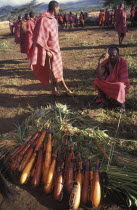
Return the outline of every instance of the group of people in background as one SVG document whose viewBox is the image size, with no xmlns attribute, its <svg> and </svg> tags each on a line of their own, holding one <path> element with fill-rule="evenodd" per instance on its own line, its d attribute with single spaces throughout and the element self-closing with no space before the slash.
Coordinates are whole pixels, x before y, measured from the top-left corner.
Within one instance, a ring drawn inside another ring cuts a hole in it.
<svg viewBox="0 0 137 210">
<path fill-rule="evenodd" d="M 84 27 L 85 22 L 88 18 L 88 13 L 86 12 L 81 11 L 79 15 L 76 13 L 68 12 L 70 13 L 59 13 L 56 17 L 57 20 L 59 25 L 60 29 L 70 29 L 76 27 Z M 15 33 L 15 31 L 17 20 L 15 19 L 13 20 L 9 19 L 9 27 L 12 35 L 13 34 Z M 20 22 L 21 22 L 26 19 L 26 17 L 18 16 L 19 23 Z M 29 16 L 29 17 L 27 17 L 27 20 L 30 17 L 31 20 L 32 16 L 31 14 L 26 15 Z M 36 20 L 39 18 L 35 16 L 34 20 L 35 19 Z"/>
<path fill-rule="evenodd" d="M 114 18 L 115 14 L 114 10 L 109 11 L 108 8 L 104 11 L 102 8 L 100 11 L 98 19 L 98 25 L 101 26 L 109 26 L 107 27 L 114 25 Z"/>
<path fill-rule="evenodd" d="M 33 42 L 32 40 L 34 28 L 35 28 L 35 25 L 37 21 L 37 17 L 36 19 L 34 12 L 31 11 L 30 13 L 26 13 L 23 18 L 20 14 L 18 17 L 18 19 L 14 24 L 14 30 L 15 42 L 16 44 L 20 44 L 20 49 L 21 53 L 26 53 L 29 60 L 30 56 L 30 50 L 32 46 Z"/>
<path fill-rule="evenodd" d="M 113 26 L 115 25 L 116 13 L 116 12 L 118 8 L 110 10 L 107 7 L 105 10 L 103 9 L 100 10 L 98 20 L 97 22 L 99 26 Z M 135 24 L 137 21 L 137 7 L 134 6 L 136 5 L 132 5 L 130 11 L 130 16 L 131 26 L 135 26 Z M 125 8 L 124 9 L 125 11 Z"/>
<path fill-rule="evenodd" d="M 57 17 L 58 22 L 62 30 L 63 29 L 69 29 L 67 28 L 72 29 L 70 28 L 81 26 L 79 27 L 84 27 L 84 24 L 85 22 L 88 18 L 88 13 L 86 12 L 81 11 L 79 15 L 79 17 L 77 13 L 76 14 L 71 12 L 69 13 L 60 13 Z"/>
<path fill-rule="evenodd" d="M 119 46 L 120 45 L 122 45 L 124 38 L 126 35 L 127 30 L 128 32 L 127 25 L 127 16 L 126 11 L 123 4 L 120 4 L 118 8 L 114 10 L 111 10 L 111 13 L 107 8 L 104 12 L 104 10 L 100 10 L 98 21 L 98 25 L 101 26 L 107 26 L 109 29 L 109 26 L 114 26 L 116 31 L 117 31 L 118 35 Z M 131 26 L 134 26 L 136 21 L 137 21 L 137 8 L 136 6 L 136 10 L 134 5 L 132 5 L 130 12 L 130 16 Z"/>
</svg>

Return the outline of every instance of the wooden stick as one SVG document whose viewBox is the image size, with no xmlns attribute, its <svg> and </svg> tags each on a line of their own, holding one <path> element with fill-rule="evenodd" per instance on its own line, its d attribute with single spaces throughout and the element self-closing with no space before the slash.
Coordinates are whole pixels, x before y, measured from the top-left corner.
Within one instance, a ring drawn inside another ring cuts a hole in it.
<svg viewBox="0 0 137 210">
<path fill-rule="evenodd" d="M 109 161 L 110 159 L 109 157 L 104 150 L 100 145 L 95 139 L 92 139 L 93 142 L 97 147 L 104 155 Z"/>
</svg>

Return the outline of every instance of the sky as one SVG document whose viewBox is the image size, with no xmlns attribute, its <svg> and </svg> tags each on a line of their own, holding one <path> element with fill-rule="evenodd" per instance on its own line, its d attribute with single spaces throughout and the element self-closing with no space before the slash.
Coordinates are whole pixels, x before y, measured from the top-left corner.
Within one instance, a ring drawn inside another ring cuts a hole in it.
<svg viewBox="0 0 137 210">
<path fill-rule="evenodd" d="M 18 5 L 22 5 L 30 2 L 32 0 L 0 0 L 0 7 L 8 5 L 14 6 Z M 60 3 L 73 2 L 79 1 L 81 0 L 56 0 Z M 49 0 L 37 0 L 38 3 L 45 2 L 43 3 L 48 3 L 51 1 Z"/>
</svg>

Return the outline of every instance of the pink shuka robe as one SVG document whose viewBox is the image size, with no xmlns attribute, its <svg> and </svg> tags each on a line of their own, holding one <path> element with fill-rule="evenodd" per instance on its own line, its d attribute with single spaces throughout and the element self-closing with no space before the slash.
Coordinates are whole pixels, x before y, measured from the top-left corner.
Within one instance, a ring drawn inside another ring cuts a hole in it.
<svg viewBox="0 0 137 210">
<path fill-rule="evenodd" d="M 50 69 L 48 64 L 48 60 L 49 60 L 46 55 L 46 51 L 51 51 L 53 55 L 51 62 L 51 66 L 54 79 L 57 81 L 61 80 L 63 77 L 63 69 L 62 60 L 59 43 L 58 36 L 58 26 L 57 21 L 54 16 L 53 16 L 48 12 L 44 12 L 40 17 L 37 22 L 35 27 L 33 39 L 33 46 L 31 58 L 30 63 L 31 63 L 31 67 L 36 77 L 43 85 L 47 85 L 49 83 L 51 75 Z"/>
<path fill-rule="evenodd" d="M 14 31 L 15 39 L 15 43 L 18 44 L 20 43 L 20 32 L 21 22 L 17 20 L 15 24 L 15 33 Z"/>
<path fill-rule="evenodd" d="M 135 16 L 135 7 L 132 7 L 130 13 L 130 19 L 133 20 L 134 20 Z"/>
<path fill-rule="evenodd" d="M 29 19 L 27 22 L 27 31 L 26 29 L 27 37 L 27 53 L 28 59 L 30 59 L 32 47 L 33 41 L 33 34 L 36 22 L 34 19 Z"/>
<path fill-rule="evenodd" d="M 119 8 L 116 10 L 115 17 L 115 28 L 117 32 L 126 34 L 127 30 L 126 19 L 126 13 L 123 8 Z"/>
<path fill-rule="evenodd" d="M 20 33 L 20 41 L 21 39 L 20 45 L 21 53 L 26 53 L 27 55 L 27 22 L 28 21 L 24 20 L 21 22 Z"/>
<path fill-rule="evenodd" d="M 128 78 L 128 65 L 127 61 L 123 58 L 122 57 L 118 57 L 118 59 L 114 67 L 111 72 L 107 77 L 106 79 L 97 78 L 94 82 L 94 85 L 97 90 L 100 89 L 103 93 L 104 91 L 105 95 L 114 99 L 121 103 L 124 103 L 125 101 L 125 96 L 128 92 L 130 86 Z M 107 59 L 100 65 L 104 66 L 110 61 Z M 101 96 L 99 95 L 98 94 L 99 98 L 98 102 L 101 101 Z"/>
</svg>

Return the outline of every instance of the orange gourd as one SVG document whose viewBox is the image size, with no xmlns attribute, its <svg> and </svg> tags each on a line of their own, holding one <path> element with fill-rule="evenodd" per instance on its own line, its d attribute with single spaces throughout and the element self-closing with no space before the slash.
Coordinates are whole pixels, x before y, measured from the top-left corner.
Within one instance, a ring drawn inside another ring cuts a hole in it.
<svg viewBox="0 0 137 210">
<path fill-rule="evenodd" d="M 62 162 L 62 164 L 60 168 L 58 168 L 57 175 L 57 177 L 55 181 L 54 193 L 53 194 L 55 200 L 61 201 L 63 197 L 63 186 L 64 182 L 63 178 L 64 166 L 64 162 Z"/>
<path fill-rule="evenodd" d="M 51 166 L 51 161 L 52 147 L 52 135 L 51 131 L 49 131 L 48 136 L 47 145 L 46 143 L 45 150 L 45 156 L 43 170 L 43 183 L 46 184 L 47 182 L 47 177 L 49 170 L 50 164 Z"/>
<path fill-rule="evenodd" d="M 99 164 L 97 161 L 97 166 L 95 171 L 93 173 L 93 179 L 91 192 L 90 199 L 91 200 L 94 207 L 98 207 L 100 203 L 101 199 L 101 189 L 100 182 L 99 171 L 98 167 L 99 169 Z"/>
<path fill-rule="evenodd" d="M 56 150 L 53 154 L 53 159 L 50 167 L 49 168 L 48 174 L 47 177 L 46 183 L 44 187 L 44 191 L 47 193 L 51 193 L 53 188 L 53 180 L 55 172 L 56 162 L 57 156 L 57 152 Z"/>
<path fill-rule="evenodd" d="M 84 172 L 83 183 L 82 190 L 81 199 L 83 204 L 86 204 L 88 200 L 89 188 L 89 161 L 86 161 L 86 164 Z"/>
</svg>

